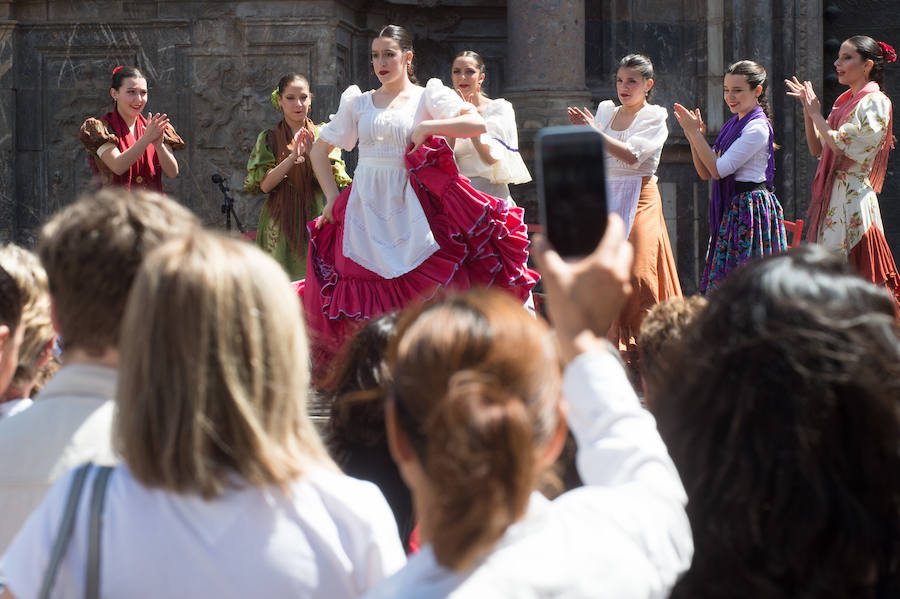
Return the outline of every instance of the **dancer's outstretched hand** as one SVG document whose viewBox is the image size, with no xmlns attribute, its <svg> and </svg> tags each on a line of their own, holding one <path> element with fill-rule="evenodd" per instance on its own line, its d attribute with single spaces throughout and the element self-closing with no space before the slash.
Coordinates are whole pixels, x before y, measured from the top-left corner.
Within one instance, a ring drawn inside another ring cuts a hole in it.
<svg viewBox="0 0 900 599">
<path fill-rule="evenodd" d="M 534 255 L 538 264 L 547 298 L 546 304 L 557 335 L 563 357 L 567 362 L 580 353 L 604 344 L 605 334 L 619 313 L 627 297 L 631 292 L 631 270 L 633 259 L 633 248 L 626 240 L 624 223 L 618 215 L 610 214 L 605 234 L 594 252 L 577 262 L 566 262 L 551 247 L 544 236 L 537 236 L 534 245 Z"/>
<path fill-rule="evenodd" d="M 588 108 L 567 107 L 567 113 L 570 123 L 574 125 L 593 125 L 594 121 L 594 116 Z"/>
</svg>

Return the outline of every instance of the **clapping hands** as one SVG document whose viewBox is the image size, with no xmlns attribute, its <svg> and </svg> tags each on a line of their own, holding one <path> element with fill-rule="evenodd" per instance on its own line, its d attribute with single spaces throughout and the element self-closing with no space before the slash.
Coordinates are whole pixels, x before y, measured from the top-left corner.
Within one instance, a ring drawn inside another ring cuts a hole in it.
<svg viewBox="0 0 900 599">
<path fill-rule="evenodd" d="M 589 125 L 593 126 L 594 122 L 594 116 L 588 108 L 584 108 L 580 109 L 575 107 L 568 107 L 567 112 L 569 120 L 572 125 Z"/>
<path fill-rule="evenodd" d="M 678 103 L 674 103 L 674 112 L 676 119 L 679 123 L 684 131 L 686 136 L 696 135 L 705 136 L 707 129 L 699 108 L 691 110 Z"/>
<path fill-rule="evenodd" d="M 301 128 L 295 135 L 292 141 L 293 147 L 291 154 L 295 164 L 303 163 L 305 160 L 304 153 L 305 155 L 315 139 L 314 134 L 305 128 Z"/>
<path fill-rule="evenodd" d="M 821 114 L 821 106 L 810 81 L 806 81 L 800 82 L 795 75 L 790 79 L 784 79 L 785 83 L 788 89 L 787 95 L 798 98 L 800 101 L 805 113 L 811 116 L 815 114 Z"/>
<path fill-rule="evenodd" d="M 152 144 L 159 144 L 163 139 L 164 133 L 169 125 L 169 120 L 166 114 L 155 113 L 157 114 L 150 113 L 149 118 L 142 137 L 147 137 L 148 142 Z"/>
</svg>

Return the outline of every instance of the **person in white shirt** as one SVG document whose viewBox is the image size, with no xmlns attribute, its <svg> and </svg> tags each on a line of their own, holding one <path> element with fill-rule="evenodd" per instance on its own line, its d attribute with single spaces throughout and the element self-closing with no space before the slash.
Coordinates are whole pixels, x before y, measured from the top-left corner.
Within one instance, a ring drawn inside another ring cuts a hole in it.
<svg viewBox="0 0 900 599">
<path fill-rule="evenodd" d="M 575 265 L 566 263 L 540 240 L 536 243 L 559 353 L 550 331 L 513 300 L 488 290 L 474 291 L 423 307 L 402 318 L 391 356 L 393 380 L 385 414 L 390 450 L 413 494 L 424 548 L 402 570 L 372 591 L 366 598 L 593 598 L 664 597 L 691 560 L 692 540 L 685 510 L 686 495 L 651 415 L 640 406 L 615 352 L 602 337 L 630 287 L 631 246 L 625 243 L 623 221 L 611 214 L 609 228 L 597 251 Z M 578 468 L 585 485 L 549 501 L 536 491 L 539 477 L 554 463 L 566 438 L 567 420 L 578 442 Z M 567 364 L 563 377 L 558 370 L 561 357 Z"/>
<path fill-rule="evenodd" d="M 700 284 L 700 293 L 706 294 L 712 291 L 736 268 L 752 259 L 785 251 L 787 246 L 782 207 L 774 193 L 775 150 L 774 135 L 766 92 L 768 83 L 766 70 L 755 61 L 741 60 L 729 66 L 724 77 L 724 99 L 734 116 L 723 126 L 713 147 L 705 139 L 706 127 L 698 109 L 689 110 L 677 102 L 674 106 L 675 114 L 690 144 L 695 169 L 703 180 L 714 179 L 709 209 L 710 240 L 706 263 Z"/>
<path fill-rule="evenodd" d="M 51 359 L 56 337 L 51 321 L 49 292 L 46 273 L 35 254 L 14 244 L 8 244 L 0 249 L 0 265 L 15 279 L 22 294 L 22 344 L 19 351 L 18 363 L 12 379 L 0 396 L 0 419 L 19 413 L 32 405 L 31 397 L 44 368 Z"/>
<path fill-rule="evenodd" d="M 52 484 L 71 468 L 91 459 L 104 464 L 117 461 L 110 437 L 118 354 L 117 347 L 122 312 L 137 269 L 145 255 L 162 241 L 200 226 L 191 212 L 174 201 L 152 192 L 107 188 L 83 198 L 56 214 L 42 229 L 37 251 L 49 279 L 52 322 L 62 341 L 62 366 L 41 390 L 31 407 L 13 417 L 0 420 L 0 455 L 16 458 L 0 460 L 0 554 L 5 550 L 30 513 L 36 508 Z"/>
<path fill-rule="evenodd" d="M 664 144 L 668 136 L 666 108 L 649 103 L 655 82 L 652 61 L 642 54 L 628 54 L 620 60 L 616 76 L 616 88 L 620 104 L 616 106 L 610 99 L 601 102 L 593 116 L 588 109 L 568 108 L 568 117 L 573 124 L 590 124 L 604 136 L 606 154 L 605 162 L 608 194 L 607 199 L 609 210 L 618 213 L 626 223 L 626 235 L 636 251 L 632 282 L 633 292 L 609 331 L 608 338 L 617 345 L 627 363 L 634 369 L 639 363 L 638 339 L 642 320 L 652 307 L 671 297 L 682 297 L 682 291 L 664 217 L 656 174 Z"/>
<path fill-rule="evenodd" d="M 109 477 L 102 517 L 99 596 L 145 598 L 173 595 L 196 598 L 259 597 L 353 599 L 405 562 L 392 512 L 375 485 L 343 476 L 331 461 L 305 409 L 309 378 L 306 337 L 296 296 L 282 267 L 255 246 L 200 230 L 155 249 L 146 259 L 137 276 L 123 317 L 119 384 L 116 395 L 115 444 L 123 459 Z M 59 480 L 16 538 L 1 562 L 12 597 L 33 598 L 40 586 L 72 477 Z M 89 501 L 82 501 L 76 516 L 72 540 L 60 566 L 53 597 L 62 597 L 85 588 Z"/>
<path fill-rule="evenodd" d="M 473 105 L 484 120 L 487 131 L 481 135 L 461 139 L 448 138 L 460 173 L 469 179 L 473 188 L 492 196 L 502 198 L 514 206 L 508 185 L 526 183 L 532 180 L 519 151 L 518 135 L 515 114 L 512 104 L 503 98 L 490 98 L 481 90 L 486 76 L 484 61 L 478 53 L 467 49 L 457 54 L 452 64 L 451 75 L 453 87 L 463 100 Z"/>
</svg>

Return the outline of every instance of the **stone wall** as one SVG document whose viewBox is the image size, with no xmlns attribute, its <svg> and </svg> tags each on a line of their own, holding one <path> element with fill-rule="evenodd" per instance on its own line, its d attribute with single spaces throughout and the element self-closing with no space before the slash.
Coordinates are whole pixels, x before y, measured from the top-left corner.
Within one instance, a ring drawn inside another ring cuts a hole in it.
<svg viewBox="0 0 900 599">
<path fill-rule="evenodd" d="M 32 244 L 38 226 L 48 215 L 91 185 L 91 175 L 76 133 L 84 117 L 109 111 L 108 76 L 116 64 L 137 64 L 149 74 L 150 109 L 168 112 L 188 146 L 178 157 L 182 173 L 165 188 L 200 215 L 206 223 L 222 227 L 221 195 L 209 177 L 221 172 L 233 190 L 241 220 L 253 229 L 262 198 L 241 191 L 247 156 L 258 132 L 279 119 L 267 97 L 282 73 L 295 70 L 309 74 L 314 94 L 312 117 L 323 122 L 335 109 L 342 89 L 354 82 L 365 90 L 378 85 L 367 60 L 371 36 L 390 21 L 406 26 L 414 37 L 418 78 L 440 77 L 449 84 L 449 65 L 458 50 L 475 49 L 487 60 L 487 94 L 509 98 L 517 108 L 522 154 L 531 163 L 534 133 L 542 126 L 565 123 L 565 105 L 595 106 L 599 100 L 616 97 L 613 80 L 617 58 L 634 50 L 651 56 L 658 72 L 653 101 L 670 109 L 674 101 L 701 108 L 713 132 L 730 116 L 720 97 L 724 66 L 738 58 L 755 58 L 769 70 L 777 142 L 777 192 L 788 218 L 804 217 L 815 163 L 806 153 L 800 107 L 784 98 L 782 79 L 795 73 L 821 87 L 823 76 L 823 0 L 423 0 L 319 0 L 244 2 L 230 1 L 100 0 L 0 0 L 0 238 Z M 674 117 L 669 118 L 670 135 L 659 172 L 665 212 L 685 292 L 695 292 L 706 247 L 708 185 L 698 179 L 691 164 L 689 148 Z M 513 196 L 534 216 L 534 184 L 513 187 Z M 887 211 L 888 238 L 897 243 L 900 231 L 900 210 Z M 897 199 L 895 190 L 882 197 L 883 206 Z"/>
</svg>

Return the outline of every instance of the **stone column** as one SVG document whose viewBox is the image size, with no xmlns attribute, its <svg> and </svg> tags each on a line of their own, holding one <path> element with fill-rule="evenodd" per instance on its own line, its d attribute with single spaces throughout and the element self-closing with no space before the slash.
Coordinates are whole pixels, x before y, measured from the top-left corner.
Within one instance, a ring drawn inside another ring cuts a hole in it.
<svg viewBox="0 0 900 599">
<path fill-rule="evenodd" d="M 15 51 L 14 38 L 16 22 L 8 20 L 10 9 L 8 2 L 0 2 L 0 239 L 4 242 L 12 240 L 14 235 L 16 206 L 15 202 L 16 136 L 16 100 L 14 88 L 15 64 Z"/>
<path fill-rule="evenodd" d="M 568 124 L 566 106 L 588 106 L 591 96 L 585 84 L 585 0 L 508 0 L 507 5 L 508 46 L 506 87 L 503 95 L 514 105 L 519 129 L 519 144 L 521 153 L 531 169 L 534 156 L 533 140 L 538 129 L 548 126 Z M 516 201 L 525 205 L 527 211 L 536 217 L 536 210 L 531 210 L 534 196 L 533 185 L 515 187 Z"/>
</svg>

